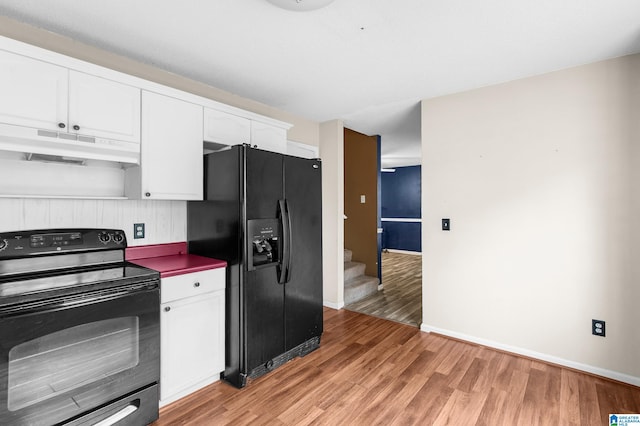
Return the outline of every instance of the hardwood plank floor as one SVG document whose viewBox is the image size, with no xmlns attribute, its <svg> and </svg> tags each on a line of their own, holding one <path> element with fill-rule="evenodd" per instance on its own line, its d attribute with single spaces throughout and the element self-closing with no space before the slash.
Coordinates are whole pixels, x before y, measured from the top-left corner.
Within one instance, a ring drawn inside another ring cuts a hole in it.
<svg viewBox="0 0 640 426">
<path fill-rule="evenodd" d="M 419 327 L 422 316 L 422 256 L 418 255 L 392 252 L 382 252 L 382 277 L 383 289 L 365 298 L 344 307 L 346 309 Z"/>
<path fill-rule="evenodd" d="M 324 331 L 320 348 L 303 358 L 297 358 L 239 390 L 225 383 L 217 382 L 161 410 L 160 418 L 153 426 L 185 425 L 494 425 L 607 425 L 609 413 L 640 413 L 640 388 L 619 383 L 538 361 L 420 331 L 414 327 L 350 311 L 324 308 Z"/>
</svg>

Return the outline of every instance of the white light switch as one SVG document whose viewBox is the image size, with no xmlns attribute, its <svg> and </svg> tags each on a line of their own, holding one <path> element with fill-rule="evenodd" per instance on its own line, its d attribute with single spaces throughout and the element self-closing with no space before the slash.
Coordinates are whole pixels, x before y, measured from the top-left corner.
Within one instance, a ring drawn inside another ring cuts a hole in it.
<svg viewBox="0 0 640 426">
<path fill-rule="evenodd" d="M 366 201 L 366 199 L 365 195 L 361 195 L 360 198 L 360 203 L 364 204 Z"/>
</svg>

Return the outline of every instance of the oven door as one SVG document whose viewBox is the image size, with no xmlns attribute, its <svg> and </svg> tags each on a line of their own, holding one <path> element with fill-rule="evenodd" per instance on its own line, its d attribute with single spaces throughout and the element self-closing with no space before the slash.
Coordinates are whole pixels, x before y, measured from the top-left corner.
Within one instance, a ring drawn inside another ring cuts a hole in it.
<svg viewBox="0 0 640 426">
<path fill-rule="evenodd" d="M 16 308 L 0 308 L 0 424 L 23 425 L 50 425 L 65 421 L 82 419 L 83 415 L 127 395 L 132 395 L 144 388 L 157 383 L 159 379 L 159 295 L 158 280 L 26 304 Z M 152 412 L 149 423 L 157 418 L 157 399 L 143 409 Z"/>
</svg>

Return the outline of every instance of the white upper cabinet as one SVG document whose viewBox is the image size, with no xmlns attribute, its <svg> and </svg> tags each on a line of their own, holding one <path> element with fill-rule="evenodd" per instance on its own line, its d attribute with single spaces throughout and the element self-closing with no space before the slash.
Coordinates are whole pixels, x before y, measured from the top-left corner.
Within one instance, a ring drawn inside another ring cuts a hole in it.
<svg viewBox="0 0 640 426">
<path fill-rule="evenodd" d="M 0 197 L 95 198 L 120 198 L 174 200 L 201 200 L 203 196 L 203 151 L 219 149 L 226 145 L 249 144 L 259 148 L 283 153 L 287 152 L 287 132 L 291 125 L 281 121 L 95 64 L 5 37 L 0 36 L 0 182 Z"/>
<path fill-rule="evenodd" d="M 133 142 L 140 142 L 140 90 L 136 88 L 80 72 L 70 71 L 69 80 L 69 115 L 68 124 L 71 132 L 105 138 Z"/>
<path fill-rule="evenodd" d="M 19 55 L 0 50 L 0 122 L 10 124 L 49 130 L 60 130 L 59 126 L 61 122 L 66 128 L 67 114 L 68 84 L 68 70 L 63 67 L 32 59 Z"/>
<path fill-rule="evenodd" d="M 249 119 L 209 108 L 204 108 L 204 141 L 217 143 L 225 145 L 233 145 L 250 143 L 251 139 L 251 123 Z"/>
<path fill-rule="evenodd" d="M 130 186 L 127 191 L 127 196 L 131 198 L 177 200 L 201 200 L 203 196 L 203 106 L 151 92 L 142 91 L 142 102 L 141 167 L 127 170 Z M 141 176 L 133 176 L 138 168 Z"/>
<path fill-rule="evenodd" d="M 128 142 L 140 143 L 140 89 L 113 81 L 79 72 L 45 62 L 0 50 L 0 122 L 7 124 Z"/>
<path fill-rule="evenodd" d="M 204 141 L 222 145 L 226 145 L 249 144 L 260 149 L 282 153 L 287 153 L 287 129 L 271 123 L 247 118 L 210 108 L 205 108 L 204 113 Z M 272 123 L 278 123 L 274 119 Z"/>
<path fill-rule="evenodd" d="M 286 129 L 279 127 L 256 121 L 251 121 L 251 145 L 260 149 L 277 152 L 284 154 L 287 154 L 287 133 Z"/>
<path fill-rule="evenodd" d="M 287 154 L 303 158 L 314 159 L 319 158 L 319 147 L 292 141 L 287 141 Z"/>
</svg>

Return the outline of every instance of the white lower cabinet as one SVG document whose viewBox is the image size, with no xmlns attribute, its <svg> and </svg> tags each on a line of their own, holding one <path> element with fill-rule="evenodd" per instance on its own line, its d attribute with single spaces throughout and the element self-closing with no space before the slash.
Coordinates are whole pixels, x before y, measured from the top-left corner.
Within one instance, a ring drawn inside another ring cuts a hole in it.
<svg viewBox="0 0 640 426">
<path fill-rule="evenodd" d="M 161 282 L 161 367 L 160 392 L 160 405 L 166 405 L 203 387 L 218 380 L 225 365 L 225 289 L 225 270 L 221 268 L 164 278 Z"/>
</svg>

